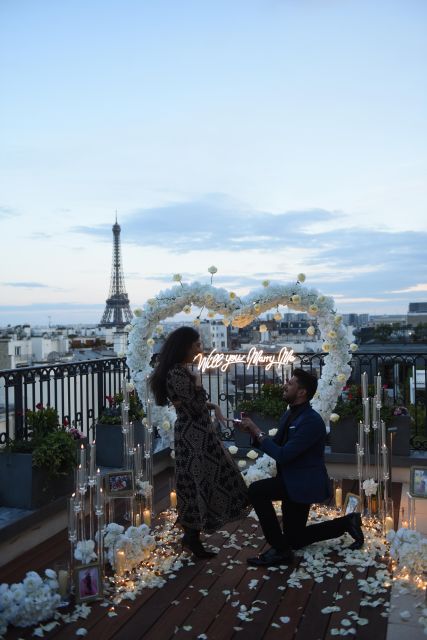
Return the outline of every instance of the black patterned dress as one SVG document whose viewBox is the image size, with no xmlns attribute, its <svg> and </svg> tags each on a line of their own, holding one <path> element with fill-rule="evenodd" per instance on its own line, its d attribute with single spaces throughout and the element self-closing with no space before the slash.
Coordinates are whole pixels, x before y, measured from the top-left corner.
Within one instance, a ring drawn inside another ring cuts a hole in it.
<svg viewBox="0 0 427 640">
<path fill-rule="evenodd" d="M 227 522 L 243 518 L 250 510 L 246 486 L 238 468 L 219 438 L 211 419 L 207 405 L 207 394 L 203 388 L 196 388 L 194 378 L 185 366 L 175 365 L 168 373 L 166 382 L 168 397 L 174 403 L 177 415 L 175 426 L 175 445 L 176 481 L 178 522 L 184 527 L 211 533 Z"/>
</svg>

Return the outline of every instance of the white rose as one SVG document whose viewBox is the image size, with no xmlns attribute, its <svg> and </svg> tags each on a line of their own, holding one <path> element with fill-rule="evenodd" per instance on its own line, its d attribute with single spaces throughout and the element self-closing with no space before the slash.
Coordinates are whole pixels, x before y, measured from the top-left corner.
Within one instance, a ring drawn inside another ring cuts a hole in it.
<svg viewBox="0 0 427 640">
<path fill-rule="evenodd" d="M 213 275 L 218 271 L 217 267 L 213 265 L 208 268 L 208 272 Z"/>
<path fill-rule="evenodd" d="M 162 427 L 164 431 L 169 431 L 171 427 L 170 422 L 166 420 L 162 422 Z"/>
<path fill-rule="evenodd" d="M 330 349 L 330 344 L 326 342 L 324 344 L 323 342 L 323 347 L 322 347 L 324 352 L 328 352 Z"/>
<path fill-rule="evenodd" d="M 299 273 L 297 277 L 297 280 L 302 283 L 306 280 L 306 277 L 304 273 Z"/>
<path fill-rule="evenodd" d="M 176 274 L 174 274 L 172 280 L 176 282 L 181 282 L 182 280 L 182 275 L 178 273 Z"/>
<path fill-rule="evenodd" d="M 332 413 L 330 416 L 330 422 L 337 422 L 340 418 L 339 414 L 335 413 Z"/>
<path fill-rule="evenodd" d="M 239 448 L 233 445 L 229 447 L 228 450 L 231 455 L 233 455 L 237 454 Z"/>
<path fill-rule="evenodd" d="M 309 310 L 308 310 L 311 315 L 313 315 L 317 314 L 318 310 L 319 310 L 317 305 L 315 304 L 313 304 L 309 306 Z"/>
<path fill-rule="evenodd" d="M 147 346 L 152 347 L 155 343 L 154 339 L 152 338 L 148 338 L 147 341 Z"/>
<path fill-rule="evenodd" d="M 349 347 L 350 349 L 350 351 L 354 352 L 358 350 L 358 345 L 354 343 L 351 343 Z"/>
<path fill-rule="evenodd" d="M 337 380 L 341 383 L 345 383 L 347 379 L 347 375 L 343 373 L 342 373 L 337 376 Z"/>
<path fill-rule="evenodd" d="M 278 430 L 277 428 L 273 428 L 268 431 L 268 435 L 272 437 L 276 435 Z"/>
<path fill-rule="evenodd" d="M 315 327 L 311 326 L 310 325 L 307 329 L 307 334 L 311 336 L 315 335 Z"/>
<path fill-rule="evenodd" d="M 246 455 L 246 457 L 251 458 L 249 459 L 254 460 L 259 457 L 257 456 L 259 455 L 256 451 L 252 450 L 250 450 Z"/>
<path fill-rule="evenodd" d="M 244 460 L 239 460 L 238 463 L 238 467 L 243 469 L 246 465 L 246 461 Z"/>
<path fill-rule="evenodd" d="M 142 310 L 138 308 L 133 311 L 135 312 L 133 312 L 136 317 L 141 317 L 142 315 Z"/>
<path fill-rule="evenodd" d="M 291 301 L 295 304 L 297 304 L 301 302 L 301 296 L 297 294 L 295 294 L 291 296 Z"/>
</svg>

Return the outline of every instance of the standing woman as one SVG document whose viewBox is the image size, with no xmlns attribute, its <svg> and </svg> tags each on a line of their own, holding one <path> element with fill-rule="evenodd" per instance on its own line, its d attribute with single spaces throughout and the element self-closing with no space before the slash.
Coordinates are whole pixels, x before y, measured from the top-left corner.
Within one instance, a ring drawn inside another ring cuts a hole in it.
<svg viewBox="0 0 427 640">
<path fill-rule="evenodd" d="M 190 327 L 181 327 L 168 336 L 159 355 L 156 366 L 150 378 L 150 384 L 157 404 L 164 407 L 169 401 L 173 403 L 177 414 L 175 425 L 175 455 L 178 522 L 183 528 L 182 546 L 199 558 L 214 557 L 214 553 L 206 550 L 200 540 L 200 531 L 211 533 L 227 522 L 242 518 L 250 511 L 246 486 L 234 461 L 222 444 L 211 420 L 209 410 L 213 409 L 218 420 L 225 421 L 219 406 L 207 401 L 207 394 L 201 383 L 201 376 L 192 373 L 187 367 L 202 350 L 200 337 L 197 331 Z"/>
</svg>

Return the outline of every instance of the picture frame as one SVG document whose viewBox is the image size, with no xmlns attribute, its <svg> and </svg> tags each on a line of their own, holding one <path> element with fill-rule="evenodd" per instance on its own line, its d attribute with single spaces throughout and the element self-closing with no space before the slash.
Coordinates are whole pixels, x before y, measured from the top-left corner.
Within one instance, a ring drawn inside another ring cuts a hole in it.
<svg viewBox="0 0 427 640">
<path fill-rule="evenodd" d="M 352 513 L 361 511 L 361 505 L 360 496 L 357 494 L 347 493 L 345 499 L 343 507 L 343 511 L 345 515 Z"/>
<path fill-rule="evenodd" d="M 411 496 L 423 499 L 427 499 L 427 467 L 423 466 L 412 466 L 410 469 L 410 483 L 409 492 Z"/>
<path fill-rule="evenodd" d="M 101 568 L 99 563 L 91 563 L 89 564 L 76 566 L 74 570 L 74 576 L 75 596 L 77 602 L 86 602 L 102 598 L 103 588 Z"/>
<path fill-rule="evenodd" d="M 134 495 L 134 475 L 132 470 L 121 470 L 105 474 L 105 492 L 107 496 L 111 498 L 120 497 L 128 497 Z"/>
</svg>

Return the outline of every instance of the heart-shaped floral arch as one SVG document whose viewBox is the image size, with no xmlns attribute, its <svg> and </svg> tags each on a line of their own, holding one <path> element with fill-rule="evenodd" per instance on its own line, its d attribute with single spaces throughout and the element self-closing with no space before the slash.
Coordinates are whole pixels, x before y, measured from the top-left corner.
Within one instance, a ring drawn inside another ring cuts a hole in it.
<svg viewBox="0 0 427 640">
<path fill-rule="evenodd" d="M 130 332 L 127 361 L 132 371 L 133 379 L 140 398 L 146 399 L 146 379 L 151 371 L 150 363 L 154 341 L 153 336 L 162 330 L 158 323 L 181 312 L 190 313 L 192 306 L 207 310 L 208 316 L 222 315 L 224 324 L 242 327 L 248 325 L 261 314 L 272 309 L 278 310 L 279 304 L 295 311 L 306 312 L 317 321 L 323 343 L 323 351 L 327 353 L 315 397 L 312 401 L 312 407 L 321 414 L 324 420 L 328 421 L 340 393 L 351 372 L 350 364 L 351 352 L 357 350 L 357 345 L 348 343 L 346 330 L 342 323 L 342 318 L 335 312 L 333 298 L 321 295 L 316 289 L 302 286 L 305 276 L 301 273 L 296 283 L 283 285 L 264 281 L 263 287 L 241 297 L 222 288 L 196 282 L 185 284 L 181 283 L 179 275 L 174 277 L 180 284 L 159 293 L 157 297 L 147 301 L 142 309 L 135 311 L 135 319 Z"/>
</svg>

